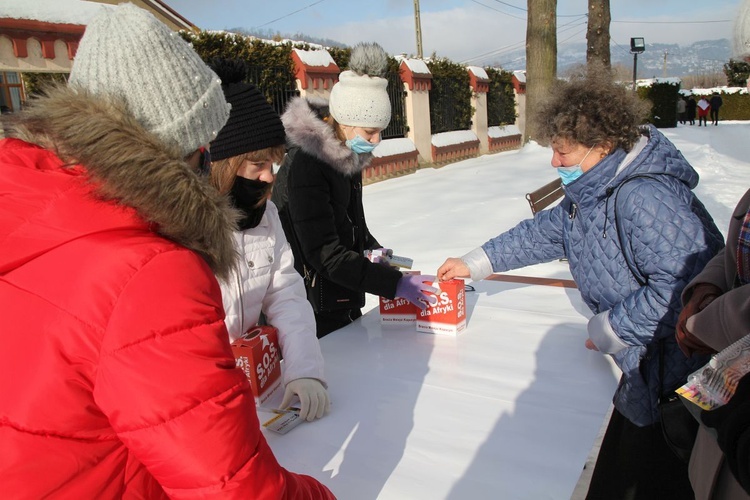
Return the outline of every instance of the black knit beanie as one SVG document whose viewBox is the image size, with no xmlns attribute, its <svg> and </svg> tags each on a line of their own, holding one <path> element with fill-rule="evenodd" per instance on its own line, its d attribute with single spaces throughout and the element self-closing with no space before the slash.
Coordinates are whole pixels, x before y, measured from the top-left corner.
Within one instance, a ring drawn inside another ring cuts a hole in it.
<svg viewBox="0 0 750 500">
<path fill-rule="evenodd" d="M 211 160 L 221 160 L 246 153 L 285 144 L 285 132 L 281 119 L 256 86 L 241 82 L 246 74 L 246 67 L 241 60 L 213 60 L 209 64 L 222 81 L 222 87 L 227 102 L 232 104 L 229 119 L 210 146 Z"/>
</svg>

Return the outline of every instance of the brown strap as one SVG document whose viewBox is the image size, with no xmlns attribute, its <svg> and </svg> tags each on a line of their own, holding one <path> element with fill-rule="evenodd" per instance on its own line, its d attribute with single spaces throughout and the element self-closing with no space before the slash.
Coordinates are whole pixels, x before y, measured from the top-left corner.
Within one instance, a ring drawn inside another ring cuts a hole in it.
<svg viewBox="0 0 750 500">
<path fill-rule="evenodd" d="M 577 288 L 575 281 L 566 279 L 546 278 L 501 274 L 493 274 L 484 279 L 495 281 L 518 283 L 536 285 L 553 286 L 567 288 Z"/>
</svg>

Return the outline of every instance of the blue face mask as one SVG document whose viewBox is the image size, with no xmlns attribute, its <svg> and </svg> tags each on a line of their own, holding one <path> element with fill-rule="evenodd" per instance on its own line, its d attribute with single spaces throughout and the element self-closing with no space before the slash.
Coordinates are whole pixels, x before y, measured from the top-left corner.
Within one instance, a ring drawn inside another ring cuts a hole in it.
<svg viewBox="0 0 750 500">
<path fill-rule="evenodd" d="M 572 166 L 566 167 L 556 167 L 557 172 L 561 179 L 563 185 L 567 185 L 571 183 L 580 177 L 584 172 L 581 165 L 586 159 L 593 149 L 593 145 L 581 161 L 577 164 Z"/>
<path fill-rule="evenodd" d="M 359 154 L 366 153 L 371 153 L 378 144 L 373 144 L 367 141 L 359 135 L 357 133 L 354 138 L 346 141 L 346 146 L 350 148 L 354 152 Z"/>
<path fill-rule="evenodd" d="M 584 172 L 579 164 L 569 167 L 557 167 L 557 172 L 561 179 L 563 185 L 567 185 L 579 178 Z"/>
</svg>

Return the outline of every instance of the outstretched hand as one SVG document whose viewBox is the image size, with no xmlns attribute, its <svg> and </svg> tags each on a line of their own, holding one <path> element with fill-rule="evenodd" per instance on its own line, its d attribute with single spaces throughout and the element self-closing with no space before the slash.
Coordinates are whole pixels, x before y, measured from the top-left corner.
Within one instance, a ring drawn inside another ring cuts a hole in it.
<svg viewBox="0 0 750 500">
<path fill-rule="evenodd" d="M 437 277 L 429 275 L 419 275 L 409 274 L 401 277 L 397 285 L 396 292 L 396 297 L 400 297 L 406 299 L 411 303 L 424 310 L 429 305 L 433 305 L 438 302 L 436 294 L 440 291 L 431 285 Z"/>
<path fill-rule="evenodd" d="M 447 281 L 456 278 L 470 278 L 470 271 L 467 265 L 459 258 L 448 258 L 439 268 L 437 272 L 437 278 L 441 281 Z"/>
</svg>

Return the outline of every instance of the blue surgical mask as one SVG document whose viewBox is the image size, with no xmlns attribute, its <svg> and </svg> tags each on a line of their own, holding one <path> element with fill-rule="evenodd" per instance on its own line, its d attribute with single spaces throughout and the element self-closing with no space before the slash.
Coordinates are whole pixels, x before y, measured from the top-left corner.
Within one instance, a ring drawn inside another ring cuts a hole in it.
<svg viewBox="0 0 750 500">
<path fill-rule="evenodd" d="M 354 152 L 359 154 L 366 153 L 371 153 L 377 145 L 369 142 L 357 134 L 354 138 L 346 141 L 346 146 L 350 148 Z"/>
<path fill-rule="evenodd" d="M 580 177 L 584 172 L 581 165 L 586 159 L 593 149 L 593 145 L 583 158 L 578 164 L 572 166 L 566 167 L 556 167 L 557 172 L 561 179 L 563 185 L 567 185 L 571 183 Z"/>
<path fill-rule="evenodd" d="M 584 172 L 583 171 L 580 164 L 568 167 L 557 167 L 557 172 L 561 179 L 563 185 L 567 185 L 579 178 Z"/>
</svg>

